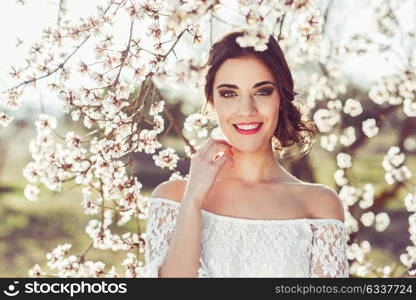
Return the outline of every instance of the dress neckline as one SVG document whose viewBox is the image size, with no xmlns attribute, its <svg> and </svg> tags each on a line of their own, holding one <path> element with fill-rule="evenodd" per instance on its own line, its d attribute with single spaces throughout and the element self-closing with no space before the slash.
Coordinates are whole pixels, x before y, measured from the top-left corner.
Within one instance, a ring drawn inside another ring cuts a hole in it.
<svg viewBox="0 0 416 300">
<path fill-rule="evenodd" d="M 212 212 L 201 208 L 201 213 L 210 216 L 214 218 L 233 221 L 239 222 L 262 223 L 287 223 L 306 222 L 329 223 L 333 223 L 344 226 L 344 222 L 338 219 L 332 218 L 305 218 L 283 219 L 254 219 L 238 217 L 230 216 L 223 215 Z M 179 202 L 169 199 L 161 197 L 150 197 L 150 200 L 159 200 L 162 202 L 174 204 L 180 206 Z"/>
</svg>

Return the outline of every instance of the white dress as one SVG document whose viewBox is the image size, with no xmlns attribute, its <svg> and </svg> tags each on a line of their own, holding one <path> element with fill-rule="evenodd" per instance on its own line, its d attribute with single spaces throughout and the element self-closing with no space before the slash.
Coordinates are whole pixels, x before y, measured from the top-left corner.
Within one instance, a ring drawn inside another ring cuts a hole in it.
<svg viewBox="0 0 416 300">
<path fill-rule="evenodd" d="M 202 219 L 201 236 L 201 255 L 199 261 L 198 277 L 349 277 L 349 266 L 346 254 L 348 236 L 343 222 L 336 219 L 312 219 L 262 220 L 250 219 L 219 215 L 205 210 L 201 210 Z M 169 199 L 153 197 L 149 199 L 145 251 L 145 265 L 139 268 L 143 277 L 158 277 L 158 271 L 166 255 L 176 222 L 176 217 L 179 211 L 180 203 Z"/>
</svg>

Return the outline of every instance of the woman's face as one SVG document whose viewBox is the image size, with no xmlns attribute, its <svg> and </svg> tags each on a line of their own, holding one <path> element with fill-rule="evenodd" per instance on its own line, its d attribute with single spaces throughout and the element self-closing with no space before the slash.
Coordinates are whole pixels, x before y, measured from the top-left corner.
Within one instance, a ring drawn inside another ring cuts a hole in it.
<svg viewBox="0 0 416 300">
<path fill-rule="evenodd" d="M 277 84 L 272 74 L 266 66 L 258 59 L 254 56 L 228 59 L 222 63 L 217 72 L 214 80 L 213 89 L 213 97 L 214 107 L 211 108 L 215 111 L 218 123 L 223 133 L 230 143 L 240 151 L 255 151 L 261 148 L 270 146 L 270 139 L 275 131 L 278 121 L 279 114 L 280 96 L 277 88 Z M 253 124 L 244 126 L 244 123 L 253 123 Z M 251 126 L 260 126 L 250 130 Z M 239 128 L 236 126 L 240 124 Z"/>
</svg>

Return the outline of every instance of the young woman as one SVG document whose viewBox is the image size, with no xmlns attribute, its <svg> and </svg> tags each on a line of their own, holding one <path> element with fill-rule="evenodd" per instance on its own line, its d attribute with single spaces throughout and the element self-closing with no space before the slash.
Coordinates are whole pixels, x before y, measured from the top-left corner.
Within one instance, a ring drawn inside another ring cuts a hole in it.
<svg viewBox="0 0 416 300">
<path fill-rule="evenodd" d="M 285 58 L 276 40 L 270 35 L 267 51 L 259 52 L 250 47 L 241 48 L 236 40 L 244 31 L 233 31 L 224 36 L 214 44 L 210 52 L 205 91 L 208 107 L 215 116 L 226 140 L 208 139 L 193 156 L 190 166 L 189 180 L 173 180 L 162 183 L 153 192 L 149 204 L 144 272 L 144 277 L 348 277 L 349 272 L 346 251 L 348 237 L 344 225 L 344 211 L 342 203 L 335 191 L 325 185 L 302 182 L 282 167 L 273 152 L 272 137 L 277 138 L 282 149 L 297 143 L 307 152 L 315 133 L 312 125 L 301 119 L 301 112 L 294 104 L 293 80 Z"/>
</svg>

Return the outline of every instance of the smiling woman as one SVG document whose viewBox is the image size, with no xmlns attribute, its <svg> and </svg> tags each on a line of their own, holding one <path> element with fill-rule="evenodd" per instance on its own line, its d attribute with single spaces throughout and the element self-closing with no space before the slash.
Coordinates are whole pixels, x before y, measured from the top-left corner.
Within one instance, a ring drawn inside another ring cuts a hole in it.
<svg viewBox="0 0 416 300">
<path fill-rule="evenodd" d="M 273 133 L 281 145 L 280 150 L 295 144 L 300 145 L 300 154 L 308 154 L 315 140 L 315 125 L 311 122 L 307 121 L 305 116 L 302 116 L 301 109 L 305 108 L 298 104 L 294 106 L 293 102 L 297 94 L 294 90 L 294 85 L 292 76 L 282 51 L 276 40 L 271 38 L 268 44 L 268 49 L 264 51 L 256 51 L 250 47 L 240 47 L 236 40 L 244 35 L 244 30 L 236 30 L 225 35 L 216 42 L 210 50 L 209 59 L 207 63 L 209 67 L 206 76 L 205 92 L 206 100 L 203 110 L 204 114 L 215 111 L 217 95 L 222 99 L 229 100 L 237 100 L 241 106 L 243 90 L 238 85 L 223 81 L 230 78 L 236 79 L 239 74 L 243 82 L 255 78 L 253 72 L 259 72 L 259 78 L 271 78 L 256 83 L 252 86 L 253 96 L 258 101 L 265 100 L 272 98 L 271 104 L 279 113 L 274 118 L 277 124 L 270 126 L 275 129 Z M 240 63 L 242 59 L 252 61 L 250 65 Z M 213 91 L 215 86 L 218 94 Z"/>
<path fill-rule="evenodd" d="M 344 210 L 341 201 L 333 190 L 323 185 L 303 182 L 283 168 L 273 153 L 272 137 L 278 138 L 283 148 L 300 143 L 304 154 L 309 151 L 315 134 L 313 124 L 303 119 L 299 108 L 294 105 L 293 81 L 283 54 L 274 37 L 270 36 L 267 50 L 261 52 L 249 47 L 243 48 L 238 45 L 238 37 L 243 36 L 244 31 L 230 32 L 214 44 L 210 52 L 205 90 L 207 103 L 226 139 L 209 139 L 201 145 L 192 158 L 188 180 L 173 180 L 160 184 L 152 193 L 147 222 L 146 263 L 143 275 L 153 277 L 348 277 L 348 262 L 346 258 L 346 246 L 348 237 L 344 225 Z"/>
</svg>

